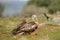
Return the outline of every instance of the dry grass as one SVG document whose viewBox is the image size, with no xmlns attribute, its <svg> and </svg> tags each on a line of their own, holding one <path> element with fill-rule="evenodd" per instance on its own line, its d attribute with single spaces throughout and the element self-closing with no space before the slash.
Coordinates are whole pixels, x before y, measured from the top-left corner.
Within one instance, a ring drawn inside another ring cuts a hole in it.
<svg viewBox="0 0 60 40">
<path fill-rule="evenodd" d="M 0 40 L 60 40 L 60 26 L 53 26 L 55 25 L 52 26 L 48 24 L 44 26 L 40 26 L 40 28 L 38 28 L 35 32 L 38 34 L 33 36 L 31 35 L 27 35 L 29 34 L 25 35 L 22 35 L 17 38 L 14 38 L 14 34 L 13 36 L 11 32 L 12 30 L 21 20 L 20 18 L 1 18 L 0 23 Z M 40 20 L 43 22 L 41 22 L 39 23 L 45 22 L 44 21 L 45 20 L 41 20 L 43 18 L 40 19 L 39 22 Z M 48 22 L 48 21 L 47 20 L 47 22 Z M 54 24 L 54 23 L 53 22 L 53 24 Z M 8 26 L 10 27 L 7 27 Z M 12 26 L 13 26 L 13 27 L 12 28 Z"/>
</svg>

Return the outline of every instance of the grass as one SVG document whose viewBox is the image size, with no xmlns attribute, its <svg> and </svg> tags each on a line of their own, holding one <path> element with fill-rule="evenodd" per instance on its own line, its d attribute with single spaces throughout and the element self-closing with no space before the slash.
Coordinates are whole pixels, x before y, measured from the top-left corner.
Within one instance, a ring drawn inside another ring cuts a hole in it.
<svg viewBox="0 0 60 40">
<path fill-rule="evenodd" d="M 46 19 L 43 19 L 44 17 L 40 19 L 39 19 L 39 23 L 41 23 L 44 22 L 44 20 L 45 20 L 45 22 L 47 23 L 46 25 L 40 28 L 37 29 L 37 30 L 35 31 L 37 33 L 37 35 L 33 35 L 33 36 L 32 35 L 29 35 L 27 34 L 27 35 L 22 35 L 17 38 L 14 38 L 14 35 L 12 35 L 11 31 L 13 30 L 14 27 L 22 20 L 20 18 L 0 18 L 0 40 L 60 40 L 60 27 L 58 26 L 53 22 L 49 24 L 48 21 L 46 21 Z M 55 28 L 48 28 L 46 26 L 49 26 L 49 27 L 51 26 Z M 8 28 L 7 26 L 9 26 Z M 11 26 L 14 26 L 14 27 Z M 3 21 L 1 22 L 1 21 Z M 43 20 L 42 20 L 43 19 Z"/>
</svg>

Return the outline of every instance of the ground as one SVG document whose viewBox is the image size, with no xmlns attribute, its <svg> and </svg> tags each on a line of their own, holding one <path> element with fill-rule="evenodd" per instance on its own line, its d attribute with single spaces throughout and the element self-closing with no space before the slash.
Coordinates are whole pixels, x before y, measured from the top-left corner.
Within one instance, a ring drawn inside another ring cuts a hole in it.
<svg viewBox="0 0 60 40">
<path fill-rule="evenodd" d="M 18 23 L 22 20 L 19 18 L 0 18 L 0 40 L 60 40 L 60 26 L 56 25 L 56 23 L 49 21 L 44 21 L 47 19 L 41 20 L 44 18 L 40 18 L 39 21 L 39 23 L 46 23 L 46 25 L 40 26 L 35 32 L 38 34 L 36 35 L 27 35 L 29 34 L 25 35 L 22 35 L 17 38 L 14 38 L 14 34 L 13 36 L 11 32 L 17 24 L 20 24 Z M 50 22 L 50 23 L 49 24 L 49 22 Z"/>
</svg>

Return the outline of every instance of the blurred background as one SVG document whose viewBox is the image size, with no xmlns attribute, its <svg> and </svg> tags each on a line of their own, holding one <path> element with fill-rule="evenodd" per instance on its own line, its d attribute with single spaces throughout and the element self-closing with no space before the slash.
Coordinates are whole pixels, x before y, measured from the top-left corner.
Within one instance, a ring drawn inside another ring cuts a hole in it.
<svg viewBox="0 0 60 40">
<path fill-rule="evenodd" d="M 60 0 L 0 0 L 0 40 L 9 40 L 7 39 L 12 40 L 60 40 Z M 12 37 L 15 35 L 12 35 L 11 31 L 19 24 L 20 24 L 24 16 L 27 16 L 28 23 L 31 19 L 31 17 L 33 14 L 37 16 L 38 22 L 40 26 L 40 28 L 38 28 L 35 32 L 38 34 L 34 36 L 28 35 L 23 35 L 17 38 Z"/>
<path fill-rule="evenodd" d="M 25 0 L 0 0 L 0 6 L 3 6 L 2 8 L 0 7 L 1 8 L 1 10 L 4 13 L 2 14 L 3 16 L 14 16 L 14 15 L 16 16 L 16 15 L 20 15 L 21 12 L 25 4 L 26 6 L 27 0 L 26 1 Z M 2 10 L 2 9 L 4 9 Z M 4 10 L 4 11 L 3 11 Z"/>
<path fill-rule="evenodd" d="M 59 15 L 60 11 L 60 7 L 59 9 L 60 5 L 60 0 L 0 0 L 0 12 L 3 12 L 1 13 L 0 14 L 1 14 L 6 17 L 7 16 L 17 16 L 17 18 L 19 14 L 19 16 L 23 15 L 27 15 L 28 13 L 28 15 L 37 14 L 37 15 L 45 13 L 51 14 L 55 14 Z"/>
</svg>

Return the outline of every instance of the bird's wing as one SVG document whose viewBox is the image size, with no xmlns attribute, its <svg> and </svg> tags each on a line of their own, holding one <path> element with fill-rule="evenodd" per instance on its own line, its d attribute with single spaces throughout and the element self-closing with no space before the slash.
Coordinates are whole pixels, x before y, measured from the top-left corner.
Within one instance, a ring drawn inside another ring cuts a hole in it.
<svg viewBox="0 0 60 40">
<path fill-rule="evenodd" d="M 28 30 L 33 29 L 37 26 L 35 25 L 33 25 L 27 24 L 23 26 L 25 27 L 20 30 Z"/>
</svg>

